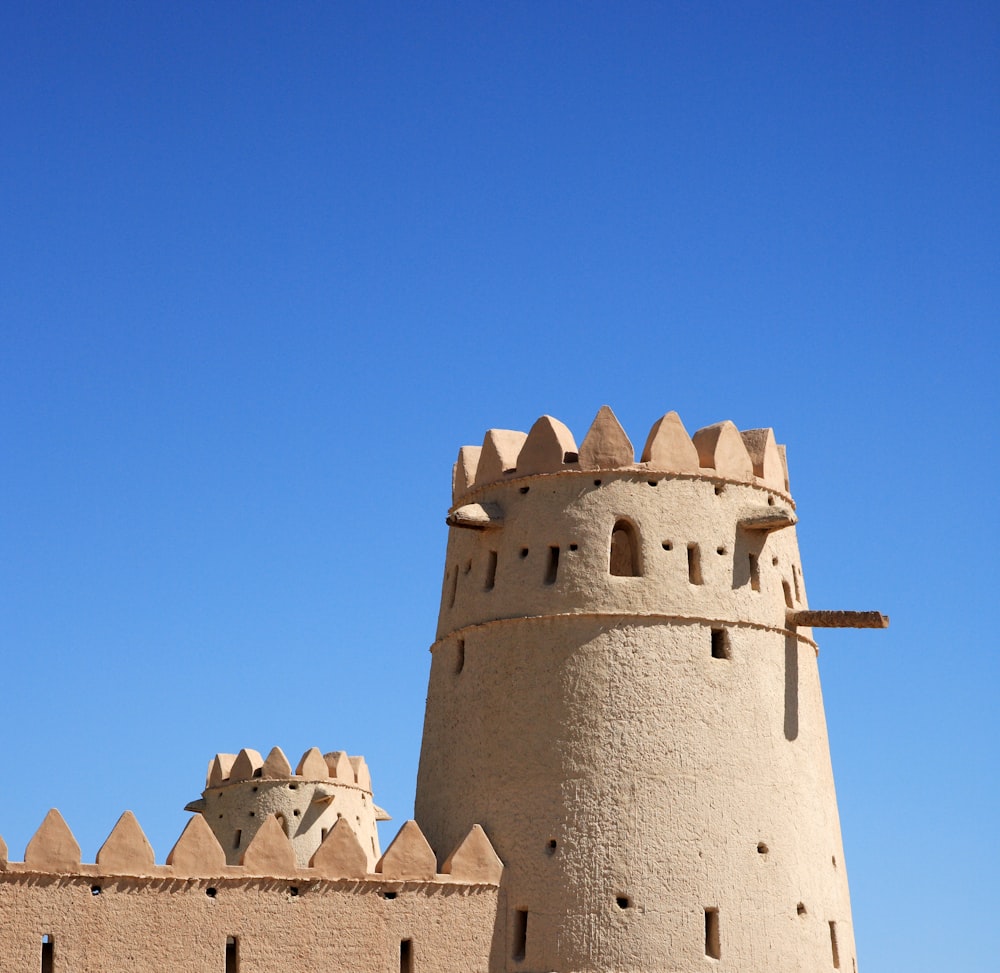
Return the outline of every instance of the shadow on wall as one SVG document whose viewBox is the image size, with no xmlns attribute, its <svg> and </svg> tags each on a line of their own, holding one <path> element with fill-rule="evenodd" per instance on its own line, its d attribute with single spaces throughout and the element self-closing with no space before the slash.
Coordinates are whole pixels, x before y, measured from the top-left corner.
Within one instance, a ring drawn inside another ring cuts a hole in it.
<svg viewBox="0 0 1000 973">
<path fill-rule="evenodd" d="M 790 741 L 797 739 L 799 729 L 798 696 L 798 658 L 799 646 L 798 639 L 788 634 L 785 638 L 785 680 L 784 703 L 784 734 L 786 739 Z"/>
</svg>

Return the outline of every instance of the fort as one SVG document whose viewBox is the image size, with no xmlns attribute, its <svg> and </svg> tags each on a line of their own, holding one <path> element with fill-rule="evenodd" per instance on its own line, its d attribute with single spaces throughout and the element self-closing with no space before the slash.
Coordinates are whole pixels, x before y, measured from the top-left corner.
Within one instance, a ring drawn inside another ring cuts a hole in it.
<svg viewBox="0 0 1000 973">
<path fill-rule="evenodd" d="M 376 804 L 365 759 L 311 748 L 293 768 L 281 749 L 215 755 L 189 823 L 160 864 L 136 820 L 125 811 L 90 865 L 58 811 L 51 810 L 17 862 L 0 840 L 0 941 L 4 970 L 28 973 L 277 973 L 514 973 L 750 971 L 781 973 L 857 970 L 849 894 L 817 664 L 816 626 L 886 627 L 879 612 L 818 611 L 808 608 L 785 455 L 770 429 L 740 430 L 728 420 L 688 434 L 675 412 L 656 421 L 639 456 L 611 410 L 604 406 L 578 447 L 568 427 L 545 415 L 527 432 L 489 429 L 481 446 L 461 448 L 455 468 L 438 630 L 433 645 L 414 814 L 382 853 L 375 823 L 388 817 Z"/>
</svg>

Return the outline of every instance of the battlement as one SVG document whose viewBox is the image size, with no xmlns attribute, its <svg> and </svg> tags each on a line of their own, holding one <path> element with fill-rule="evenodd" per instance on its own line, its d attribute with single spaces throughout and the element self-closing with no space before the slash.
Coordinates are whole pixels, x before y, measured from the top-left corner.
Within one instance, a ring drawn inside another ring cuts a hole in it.
<svg viewBox="0 0 1000 973">
<path fill-rule="evenodd" d="M 637 463 L 633 444 L 609 406 L 601 407 L 579 448 L 569 427 L 547 414 L 538 419 L 527 434 L 515 430 L 488 429 L 481 446 L 462 446 L 453 471 L 453 503 L 469 498 L 494 483 L 540 475 L 571 472 L 586 473 L 601 470 L 618 470 L 701 477 L 758 485 L 787 495 L 789 491 L 785 448 L 777 443 L 772 429 L 740 430 L 729 420 L 703 427 L 690 437 L 677 413 L 671 411 L 656 421 L 650 430 Z"/>
<path fill-rule="evenodd" d="M 335 780 L 338 784 L 358 787 L 371 793 L 371 778 L 364 756 L 348 756 L 344 751 L 335 751 L 324 754 L 317 748 L 311 748 L 302 755 L 293 773 L 290 763 L 280 747 L 274 747 L 265 759 L 256 749 L 244 748 L 237 754 L 219 753 L 210 761 L 206 778 L 206 788 L 213 788 L 255 780 L 285 780 L 296 778 L 318 781 Z"/>
<path fill-rule="evenodd" d="M 104 891 L 98 879 L 125 878 L 170 879 L 285 879 L 343 881 L 382 886 L 412 883 L 435 885 L 498 885 L 503 867 L 482 827 L 476 825 L 438 867 L 438 857 L 414 820 L 406 822 L 371 870 L 366 854 L 348 821 L 341 820 L 331 829 L 306 866 L 298 865 L 292 843 L 275 815 L 268 818 L 241 855 L 239 864 L 227 864 L 225 852 L 200 814 L 192 817 L 162 864 L 156 864 L 153 849 L 132 812 L 124 812 L 97 853 L 94 864 L 83 863 L 79 843 L 57 809 L 51 809 L 26 847 L 23 862 L 9 861 L 7 845 L 0 837 L 0 882 L 40 876 L 75 877 L 91 881 L 93 896 Z"/>
</svg>

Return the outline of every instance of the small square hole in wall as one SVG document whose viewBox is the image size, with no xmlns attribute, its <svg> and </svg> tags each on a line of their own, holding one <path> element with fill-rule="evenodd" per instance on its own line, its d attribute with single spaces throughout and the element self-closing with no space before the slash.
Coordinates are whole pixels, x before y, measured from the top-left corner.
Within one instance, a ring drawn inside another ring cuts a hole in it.
<svg viewBox="0 0 1000 973">
<path fill-rule="evenodd" d="M 723 659 L 727 660 L 731 657 L 728 633 L 725 629 L 720 628 L 711 630 L 711 656 L 715 659 Z"/>
</svg>

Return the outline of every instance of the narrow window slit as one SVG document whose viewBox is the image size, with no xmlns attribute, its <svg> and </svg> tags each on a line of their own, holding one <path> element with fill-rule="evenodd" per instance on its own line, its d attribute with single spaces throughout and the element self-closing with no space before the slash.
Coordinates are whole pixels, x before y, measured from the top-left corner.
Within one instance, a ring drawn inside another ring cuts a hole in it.
<svg viewBox="0 0 1000 973">
<path fill-rule="evenodd" d="M 512 956 L 515 961 L 523 961 L 526 954 L 528 915 L 527 910 L 515 910 L 514 916 L 513 931 Z"/>
<path fill-rule="evenodd" d="M 465 663 L 465 639 L 457 639 L 457 650 L 456 673 L 457 675 L 463 671 Z"/>
<path fill-rule="evenodd" d="M 449 608 L 453 608 L 455 604 L 457 592 L 458 579 L 459 571 L 457 563 L 453 569 L 451 574 L 449 596 Z"/>
<path fill-rule="evenodd" d="M 239 973 L 239 942 L 237 937 L 233 936 L 229 936 L 226 941 L 225 952 L 225 973 Z"/>
<path fill-rule="evenodd" d="M 799 570 L 797 565 L 792 565 L 792 570 L 794 587 L 795 599 L 797 603 L 801 602 L 802 598 L 799 575 Z"/>
<path fill-rule="evenodd" d="M 791 589 L 789 583 L 783 580 L 782 582 L 782 586 L 786 608 L 793 608 L 793 603 Z"/>
<path fill-rule="evenodd" d="M 724 659 L 728 660 L 731 656 L 728 633 L 725 629 L 720 628 L 711 630 L 711 656 L 715 659 Z"/>
<path fill-rule="evenodd" d="M 498 556 L 496 550 L 489 551 L 485 581 L 484 590 L 488 591 L 492 590 L 495 586 Z"/>
<path fill-rule="evenodd" d="M 399 960 L 399 969 L 400 973 L 413 973 L 413 943 L 412 939 L 404 939 L 400 941 Z"/>
<path fill-rule="evenodd" d="M 720 943 L 719 914 L 718 908 L 705 908 L 705 955 L 710 958 L 720 959 L 721 955 Z"/>
<path fill-rule="evenodd" d="M 760 583 L 759 560 L 758 555 L 754 553 L 749 553 L 748 557 L 749 561 L 749 566 L 750 582 L 752 590 L 758 592 L 760 591 Z"/>
<path fill-rule="evenodd" d="M 234 841 L 233 848 L 238 849 L 241 847 L 242 831 L 241 829 L 236 829 L 234 833 Z"/>
<path fill-rule="evenodd" d="M 833 967 L 835 969 L 840 969 L 840 964 L 839 949 L 838 944 L 836 926 L 836 922 L 832 921 L 829 922 L 831 944 Z"/>
<path fill-rule="evenodd" d="M 559 562 L 560 550 L 559 546 L 550 546 L 548 550 L 548 558 L 546 570 L 545 583 L 550 585 L 555 583 L 557 578 Z"/>
<path fill-rule="evenodd" d="M 41 973 L 52 973 L 54 966 L 54 937 L 47 934 L 42 936 L 41 949 Z"/>
<path fill-rule="evenodd" d="M 700 552 L 698 544 L 693 543 L 687 545 L 688 574 L 690 583 L 696 585 L 701 585 L 703 582 L 700 561 Z"/>
</svg>

